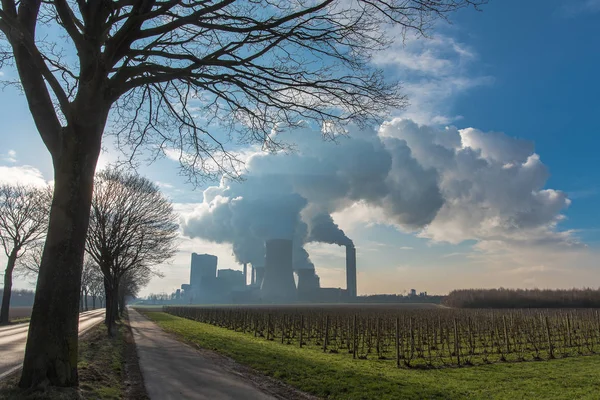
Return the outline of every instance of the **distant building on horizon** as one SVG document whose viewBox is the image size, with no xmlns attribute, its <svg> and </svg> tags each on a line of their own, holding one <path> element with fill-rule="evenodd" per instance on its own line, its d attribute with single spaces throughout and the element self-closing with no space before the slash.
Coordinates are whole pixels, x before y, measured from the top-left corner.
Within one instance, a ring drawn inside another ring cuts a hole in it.
<svg viewBox="0 0 600 400">
<path fill-rule="evenodd" d="M 217 266 L 218 260 L 217 256 L 206 254 L 202 254 L 192 253 L 191 258 L 190 283 L 193 289 L 198 289 L 202 285 L 202 281 L 207 278 L 215 278 L 217 274 Z"/>
</svg>

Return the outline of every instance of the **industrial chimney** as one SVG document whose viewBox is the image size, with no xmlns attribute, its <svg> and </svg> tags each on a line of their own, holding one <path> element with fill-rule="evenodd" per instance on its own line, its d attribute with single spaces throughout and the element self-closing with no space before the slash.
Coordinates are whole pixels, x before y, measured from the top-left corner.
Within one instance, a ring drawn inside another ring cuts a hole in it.
<svg viewBox="0 0 600 400">
<path fill-rule="evenodd" d="M 245 261 L 243 264 L 243 272 L 244 286 L 247 286 L 247 264 Z"/>
<path fill-rule="evenodd" d="M 261 295 L 264 300 L 270 302 L 291 302 L 296 300 L 296 287 L 294 282 L 292 262 L 292 241 L 284 239 L 274 239 L 266 241 L 266 263 L 264 277 L 261 286 Z"/>
<path fill-rule="evenodd" d="M 356 251 L 355 247 L 351 245 L 346 245 L 346 271 L 347 291 L 349 299 L 354 299 L 357 295 L 357 287 L 356 264 Z"/>
</svg>

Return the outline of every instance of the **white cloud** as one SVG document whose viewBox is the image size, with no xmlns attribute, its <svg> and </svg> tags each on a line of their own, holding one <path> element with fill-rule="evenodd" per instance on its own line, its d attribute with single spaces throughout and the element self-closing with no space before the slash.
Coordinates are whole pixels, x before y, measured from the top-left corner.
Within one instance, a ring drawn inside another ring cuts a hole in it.
<svg viewBox="0 0 600 400">
<path fill-rule="evenodd" d="M 566 0 L 566 3 L 562 5 L 559 9 L 561 14 L 567 17 L 573 17 L 585 13 L 593 13 L 600 12 L 600 0 Z"/>
<path fill-rule="evenodd" d="M 155 181 L 155 184 L 161 188 L 166 189 L 172 189 L 175 187 L 172 184 L 164 182 L 159 181 Z"/>
<path fill-rule="evenodd" d="M 230 151 L 226 154 L 219 152 L 214 152 L 213 158 L 200 158 L 191 153 L 186 152 L 180 149 L 170 148 L 165 148 L 161 150 L 167 158 L 173 161 L 180 163 L 185 167 L 192 167 L 195 169 L 200 169 L 209 175 L 221 174 L 222 167 L 231 172 L 242 174 L 246 171 L 245 165 L 254 154 L 260 151 L 256 146 L 251 146 L 246 148 L 235 151 Z"/>
<path fill-rule="evenodd" d="M 11 149 L 5 154 L 0 156 L 1 159 L 7 162 L 12 163 L 16 163 L 17 161 L 17 155 L 16 151 Z"/>
<path fill-rule="evenodd" d="M 406 120 L 394 120 L 383 125 L 379 131 L 382 136 L 403 140 L 410 149 L 411 155 L 423 168 L 435 171 L 437 184 L 443 203 L 431 221 L 419 232 L 420 236 L 435 240 L 456 243 L 471 239 L 480 241 L 489 240 L 510 241 L 523 240 L 533 243 L 549 242 L 556 243 L 568 243 L 573 240 L 571 232 L 556 232 L 556 226 L 564 218 L 560 212 L 571 204 L 564 192 L 544 188 L 549 175 L 546 167 L 534 151 L 531 143 L 496 132 L 487 133 L 471 128 L 460 130 L 453 128 L 441 129 L 418 125 Z"/>
<path fill-rule="evenodd" d="M 14 166 L 10 167 L 6 166 L 0 166 L 0 182 L 12 184 L 16 184 L 31 185 L 41 187 L 47 185 L 48 183 L 44 178 L 40 170 L 32 166 L 26 165 L 19 166 Z"/>
<path fill-rule="evenodd" d="M 410 105 L 397 115 L 422 123 L 441 125 L 447 124 L 462 119 L 460 115 L 450 115 L 451 98 L 477 86 L 488 85 L 493 82 L 493 78 L 474 71 L 474 65 L 478 58 L 476 52 L 468 46 L 438 32 L 431 38 L 420 38 L 416 36 L 410 36 L 403 40 L 400 36 L 389 49 L 374 56 L 373 61 L 375 65 L 386 68 L 387 75 L 396 76 L 402 83 L 403 93 L 407 95 Z"/>
</svg>

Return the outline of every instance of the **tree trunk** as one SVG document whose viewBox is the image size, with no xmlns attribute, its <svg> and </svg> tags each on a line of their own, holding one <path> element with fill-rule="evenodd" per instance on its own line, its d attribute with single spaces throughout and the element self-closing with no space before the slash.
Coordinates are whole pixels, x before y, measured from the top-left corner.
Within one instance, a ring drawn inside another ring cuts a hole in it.
<svg viewBox="0 0 600 400">
<path fill-rule="evenodd" d="M 96 296 L 94 293 L 92 296 L 92 308 L 95 309 L 96 309 Z"/>
<path fill-rule="evenodd" d="M 18 250 L 16 246 L 11 252 L 9 256 L 4 276 L 4 289 L 1 308 L 0 313 L 0 325 L 9 324 L 9 317 L 10 305 L 12 286 L 12 278 L 13 272 L 16 262 Z"/>
<path fill-rule="evenodd" d="M 75 108 L 76 121 L 74 126 L 63 128 L 57 148 L 52 150 L 54 173 L 54 192 L 50 214 L 48 231 L 42 257 L 29 330 L 21 378 L 19 387 L 70 386 L 78 386 L 77 362 L 78 356 L 78 311 L 85 240 L 89 223 L 89 214 L 92 198 L 94 173 L 100 150 L 101 138 L 107 113 L 103 113 L 100 105 L 91 103 Z"/>
<path fill-rule="evenodd" d="M 123 315 L 125 306 L 125 297 L 123 293 L 120 293 L 119 296 L 119 311 L 120 315 Z"/>
<path fill-rule="evenodd" d="M 118 312 L 118 280 L 114 279 L 109 279 L 105 278 L 105 298 L 106 306 L 105 319 L 105 323 L 107 327 L 108 335 L 112 337 L 116 334 L 116 323 L 119 319 Z"/>
<path fill-rule="evenodd" d="M 88 305 L 88 294 L 87 290 L 84 291 L 85 295 L 84 293 L 85 299 L 85 311 L 88 311 L 89 310 Z"/>
</svg>

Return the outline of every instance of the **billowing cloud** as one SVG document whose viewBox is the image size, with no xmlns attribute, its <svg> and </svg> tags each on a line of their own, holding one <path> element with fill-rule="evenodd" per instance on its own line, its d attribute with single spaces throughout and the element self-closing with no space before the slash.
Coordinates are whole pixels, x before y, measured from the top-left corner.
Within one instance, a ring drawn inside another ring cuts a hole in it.
<svg viewBox="0 0 600 400">
<path fill-rule="evenodd" d="M 203 201 L 186 214 L 183 224 L 184 235 L 222 243 L 231 243 L 238 262 L 262 262 L 264 255 L 263 243 L 266 239 L 281 237 L 293 239 L 296 246 L 294 253 L 297 266 L 313 267 L 303 246 L 311 242 L 331 243 L 346 245 L 353 243 L 334 221 L 332 215 L 353 215 L 357 223 L 384 223 L 435 241 L 455 243 L 471 240 L 478 241 L 481 251 L 497 243 L 551 243 L 563 246 L 576 245 L 571 232 L 557 231 L 557 225 L 563 218 L 561 212 L 570 204 L 565 193 L 544 187 L 549 176 L 547 169 L 535 152 L 532 143 L 500 133 L 450 127 L 441 129 L 404 119 L 395 119 L 385 123 L 377 130 L 349 129 L 350 138 L 341 134 L 336 143 L 322 142 L 317 133 L 307 128 L 283 133 L 284 139 L 298 144 L 295 153 L 255 153 L 248 157 L 246 179 L 240 183 L 223 179 L 219 186 L 210 187 L 203 192 Z"/>
</svg>

